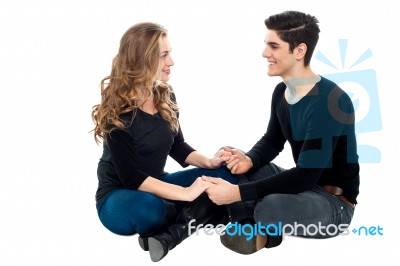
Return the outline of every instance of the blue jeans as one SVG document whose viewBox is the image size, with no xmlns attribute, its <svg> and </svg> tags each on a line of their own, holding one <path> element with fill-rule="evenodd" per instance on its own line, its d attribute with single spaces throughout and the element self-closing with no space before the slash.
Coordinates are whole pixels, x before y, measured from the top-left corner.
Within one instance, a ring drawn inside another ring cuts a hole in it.
<svg viewBox="0 0 400 266">
<path fill-rule="evenodd" d="M 278 228 L 280 224 L 284 230 L 282 233 L 311 238 L 328 238 L 336 236 L 346 230 L 352 219 L 355 210 L 316 184 L 313 188 L 304 192 L 295 194 L 270 194 L 257 201 L 238 202 L 228 206 L 228 211 L 232 218 L 232 222 L 251 221 L 259 223 L 263 226 L 270 226 L 271 229 Z M 285 170 L 271 163 L 270 163 L 243 177 L 239 183 L 245 183 L 251 181 L 255 181 L 267 178 L 272 175 Z"/>
<path fill-rule="evenodd" d="M 350 224 L 355 210 L 316 184 L 311 190 L 296 194 L 272 194 L 265 197 L 257 203 L 254 212 L 254 219 L 264 225 L 272 224 L 277 225 L 280 223 L 285 227 L 282 233 L 310 238 L 316 238 L 320 239 L 333 237 L 338 235 L 346 230 Z"/>
<path fill-rule="evenodd" d="M 147 234 L 161 227 L 164 223 L 166 215 L 166 200 L 156 196 L 150 193 L 137 190 L 132 190 L 121 188 L 113 191 L 108 194 L 103 201 L 96 206 L 100 220 L 105 227 L 112 232 L 120 235 Z M 209 169 L 195 168 L 161 175 L 159 179 L 165 182 L 186 187 L 190 186 L 197 178 L 203 175 L 214 177 L 219 177 L 232 183 L 236 184 L 239 178 L 233 174 L 224 166 L 217 169 Z"/>
</svg>

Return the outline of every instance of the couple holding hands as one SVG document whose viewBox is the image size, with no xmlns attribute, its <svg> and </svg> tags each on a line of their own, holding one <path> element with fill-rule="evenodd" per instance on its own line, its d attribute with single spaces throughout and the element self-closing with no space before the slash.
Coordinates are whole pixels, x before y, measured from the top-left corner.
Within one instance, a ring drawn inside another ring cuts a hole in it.
<svg viewBox="0 0 400 266">
<path fill-rule="evenodd" d="M 333 82 L 313 72 L 310 62 L 319 37 L 318 21 L 314 16 L 296 11 L 287 11 L 272 15 L 265 20 L 266 29 L 265 48 L 261 55 L 268 61 L 268 76 L 280 76 L 283 80 L 275 87 L 271 101 L 271 111 L 268 126 L 265 133 L 247 153 L 232 147 L 223 147 L 211 158 L 206 157 L 186 143 L 179 122 L 179 111 L 174 93 L 168 82 L 173 61 L 167 30 L 160 25 L 153 23 L 138 23 L 129 28 L 121 38 L 119 50 L 112 62 L 111 74 L 101 81 L 101 102 L 93 107 L 92 116 L 95 126 L 93 132 L 97 143 L 103 142 L 103 153 L 97 167 L 98 185 L 96 196 L 96 206 L 100 221 L 111 232 L 121 235 L 138 235 L 140 247 L 149 252 L 152 261 L 159 261 L 192 233 L 193 223 L 211 225 L 234 223 L 255 225 L 259 223 L 264 225 L 281 223 L 285 225 L 301 224 L 305 226 L 296 231 L 297 236 L 316 238 L 326 238 L 339 235 L 341 231 L 328 232 L 332 226 L 349 225 L 352 219 L 359 190 L 359 166 L 354 125 L 355 121 L 353 105 L 348 95 Z M 263 248 L 275 247 L 281 244 L 283 235 L 267 231 L 249 239 L 244 235 L 222 234 L 220 238 L 223 245 L 231 250 L 243 254 L 251 254 Z M 290 144 L 295 165 L 290 169 L 283 169 L 272 162 L 283 149 L 287 140 Z M 170 173 L 163 170 L 169 155 L 183 167 L 195 166 L 187 170 Z M 311 233 L 303 228 L 321 223 L 324 229 Z"/>
</svg>

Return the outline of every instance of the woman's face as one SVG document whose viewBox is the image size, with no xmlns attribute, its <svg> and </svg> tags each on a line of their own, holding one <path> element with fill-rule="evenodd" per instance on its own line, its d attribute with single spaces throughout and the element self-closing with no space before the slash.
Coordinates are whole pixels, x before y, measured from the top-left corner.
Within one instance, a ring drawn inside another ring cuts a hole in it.
<svg viewBox="0 0 400 266">
<path fill-rule="evenodd" d="M 162 80 L 160 81 L 167 82 L 169 79 L 170 71 L 170 67 L 174 65 L 174 63 L 171 57 L 170 52 L 171 54 L 171 49 L 168 37 L 162 37 L 160 41 L 161 56 L 157 75 L 157 80 Z"/>
</svg>

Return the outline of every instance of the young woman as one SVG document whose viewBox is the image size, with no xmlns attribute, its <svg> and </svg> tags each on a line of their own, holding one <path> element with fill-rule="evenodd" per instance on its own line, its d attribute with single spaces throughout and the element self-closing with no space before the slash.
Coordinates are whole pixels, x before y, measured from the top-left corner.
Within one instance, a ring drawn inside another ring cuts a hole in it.
<svg viewBox="0 0 400 266">
<path fill-rule="evenodd" d="M 201 176 L 219 177 L 233 183 L 237 183 L 237 177 L 231 174 L 223 164 L 230 154 L 222 150 L 212 158 L 208 158 L 195 150 L 185 142 L 178 120 L 178 109 L 173 91 L 167 83 L 174 62 L 171 57 L 171 49 L 166 29 L 158 24 L 150 23 L 140 23 L 130 27 L 122 37 L 118 53 L 112 63 L 111 74 L 101 81 L 101 102 L 93 107 L 92 118 L 95 124 L 94 136 L 97 143 L 103 140 L 103 154 L 99 162 L 97 172 L 99 181 L 96 196 L 96 205 L 100 221 L 111 232 L 122 235 L 140 234 L 139 241 L 143 249 L 149 250 L 152 261 L 160 260 L 173 248 L 188 236 L 187 222 L 195 218 L 197 223 L 206 223 L 211 221 L 213 217 L 220 215 L 222 209 L 210 201 L 204 192 L 211 184 L 202 180 Z M 168 155 L 184 167 L 191 165 L 197 168 L 167 174 L 164 169 Z"/>
</svg>

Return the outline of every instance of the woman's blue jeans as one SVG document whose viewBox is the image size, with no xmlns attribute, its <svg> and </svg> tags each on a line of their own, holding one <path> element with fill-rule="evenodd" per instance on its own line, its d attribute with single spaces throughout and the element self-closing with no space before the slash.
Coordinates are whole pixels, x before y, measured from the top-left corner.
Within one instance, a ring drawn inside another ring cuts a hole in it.
<svg viewBox="0 0 400 266">
<path fill-rule="evenodd" d="M 156 196 L 150 193 L 137 190 L 132 190 L 121 188 L 110 192 L 103 201 L 97 204 L 96 206 L 100 220 L 105 227 L 112 232 L 120 235 L 147 234 L 161 227 L 164 223 L 166 215 L 166 200 Z M 232 175 L 224 165 L 218 169 L 210 169 L 194 168 L 173 173 L 162 174 L 159 179 L 165 182 L 186 187 L 190 186 L 197 178 L 203 175 L 214 177 L 219 177 L 232 183 L 237 184 L 239 179 L 237 175 Z"/>
</svg>

